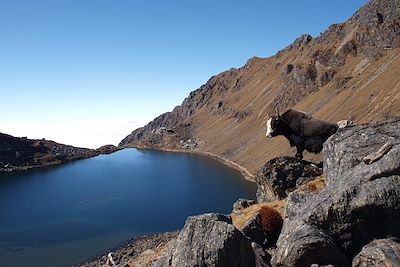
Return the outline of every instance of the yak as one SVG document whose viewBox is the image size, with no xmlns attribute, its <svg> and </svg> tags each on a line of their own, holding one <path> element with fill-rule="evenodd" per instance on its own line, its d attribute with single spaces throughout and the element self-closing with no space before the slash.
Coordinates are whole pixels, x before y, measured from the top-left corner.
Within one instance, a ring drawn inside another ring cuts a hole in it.
<svg viewBox="0 0 400 267">
<path fill-rule="evenodd" d="M 309 114 L 291 109 L 289 109 L 280 116 L 278 111 L 276 116 L 271 116 L 267 121 L 267 125 L 266 138 L 282 135 L 288 139 L 291 147 L 296 146 L 297 152 L 295 157 L 302 159 L 303 157 L 303 151 L 306 150 L 315 154 L 321 152 L 325 141 L 338 130 L 339 126 L 334 123 L 327 122 L 314 118 Z"/>
</svg>

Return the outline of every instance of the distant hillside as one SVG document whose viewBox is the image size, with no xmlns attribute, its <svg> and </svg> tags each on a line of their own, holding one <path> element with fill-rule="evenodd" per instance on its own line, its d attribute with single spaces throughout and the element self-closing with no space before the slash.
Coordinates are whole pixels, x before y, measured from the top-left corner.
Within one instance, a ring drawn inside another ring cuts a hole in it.
<svg viewBox="0 0 400 267">
<path fill-rule="evenodd" d="M 7 172 L 25 170 L 33 168 L 59 164 L 65 162 L 92 157 L 96 156 L 102 153 L 107 154 L 114 152 L 117 148 L 111 145 L 104 146 L 96 150 L 84 148 L 80 148 L 61 144 L 51 141 L 43 139 L 41 140 L 33 140 L 31 139 L 14 137 L 6 134 L 0 133 L 0 174 Z"/>
<path fill-rule="evenodd" d="M 302 35 L 291 45 L 269 58 L 252 58 L 243 67 L 226 71 L 210 78 L 208 82 L 189 95 L 183 102 L 172 111 L 161 115 L 144 127 L 137 129 L 120 142 L 119 147 L 131 146 L 164 149 L 190 150 L 213 153 L 243 166 L 253 173 L 268 160 L 281 155 L 294 155 L 294 151 L 289 146 L 287 141 L 280 137 L 266 140 L 265 135 L 265 124 L 269 113 L 274 113 L 276 105 L 282 113 L 287 108 L 299 109 L 310 113 L 319 118 L 335 122 L 344 119 L 351 119 L 357 124 L 400 116 L 400 0 L 374 0 L 358 10 L 346 23 L 332 25 L 316 39 L 308 35 Z M 319 158 L 313 155 L 306 155 L 306 158 Z"/>
</svg>

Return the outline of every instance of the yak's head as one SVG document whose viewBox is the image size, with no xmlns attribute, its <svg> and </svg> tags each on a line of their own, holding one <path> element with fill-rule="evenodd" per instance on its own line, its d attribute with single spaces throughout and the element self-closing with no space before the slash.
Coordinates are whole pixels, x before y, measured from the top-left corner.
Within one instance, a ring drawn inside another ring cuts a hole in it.
<svg viewBox="0 0 400 267">
<path fill-rule="evenodd" d="M 275 115 L 269 116 L 266 127 L 267 128 L 266 133 L 266 137 L 269 138 L 274 137 L 278 135 L 282 134 L 283 122 L 280 117 L 279 112 L 278 110 L 277 112 L 277 116 Z"/>
</svg>

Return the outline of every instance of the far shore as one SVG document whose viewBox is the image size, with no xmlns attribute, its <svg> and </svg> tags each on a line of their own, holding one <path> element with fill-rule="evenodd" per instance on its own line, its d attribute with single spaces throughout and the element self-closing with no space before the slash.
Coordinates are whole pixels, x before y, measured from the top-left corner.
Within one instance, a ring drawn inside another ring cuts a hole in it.
<svg viewBox="0 0 400 267">
<path fill-rule="evenodd" d="M 16 173 L 20 173 L 33 170 L 45 168 L 55 167 L 70 163 L 72 163 L 76 161 L 84 160 L 96 157 L 102 155 L 108 155 L 116 152 L 122 149 L 119 148 L 112 151 L 106 151 L 102 152 L 97 149 L 92 149 L 93 151 L 97 151 L 98 153 L 88 156 L 89 157 L 76 158 L 68 160 L 62 160 L 52 161 L 36 165 L 13 166 L 1 167 L 0 168 L 0 175 L 5 174 Z"/>
<path fill-rule="evenodd" d="M 173 149 L 159 148 L 150 148 L 139 146 L 131 145 L 125 148 L 135 148 L 141 150 L 149 150 L 160 151 L 177 153 L 181 153 L 196 154 L 210 157 L 219 161 L 227 166 L 231 168 L 233 168 L 241 172 L 242 176 L 247 180 L 253 182 L 255 182 L 255 177 L 256 176 L 251 173 L 244 167 L 236 163 L 221 156 L 208 152 L 196 150 Z"/>
</svg>

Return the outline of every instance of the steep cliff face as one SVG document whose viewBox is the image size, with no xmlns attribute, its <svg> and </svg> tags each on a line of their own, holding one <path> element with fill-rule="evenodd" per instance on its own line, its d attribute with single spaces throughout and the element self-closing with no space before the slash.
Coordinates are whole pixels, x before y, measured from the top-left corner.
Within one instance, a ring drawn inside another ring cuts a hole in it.
<svg viewBox="0 0 400 267">
<path fill-rule="evenodd" d="M 243 67 L 226 71 L 213 77 L 197 90 L 193 92 L 175 109 L 158 117 L 147 125 L 134 131 L 120 142 L 120 147 L 130 146 L 169 149 L 184 149 L 210 152 L 231 160 L 245 167 L 253 174 L 266 161 L 275 157 L 294 153 L 285 139 L 278 137 L 268 141 L 265 137 L 265 124 L 269 114 L 275 112 L 275 107 L 282 111 L 288 108 L 303 110 L 319 118 L 335 122 L 344 119 L 352 120 L 357 124 L 400 116 L 400 0 L 375 0 L 360 9 L 345 23 L 332 25 L 316 39 L 308 35 L 302 35 L 291 45 L 269 58 L 252 58 Z M 309 159 L 319 159 L 314 155 L 305 155 Z"/>
</svg>

